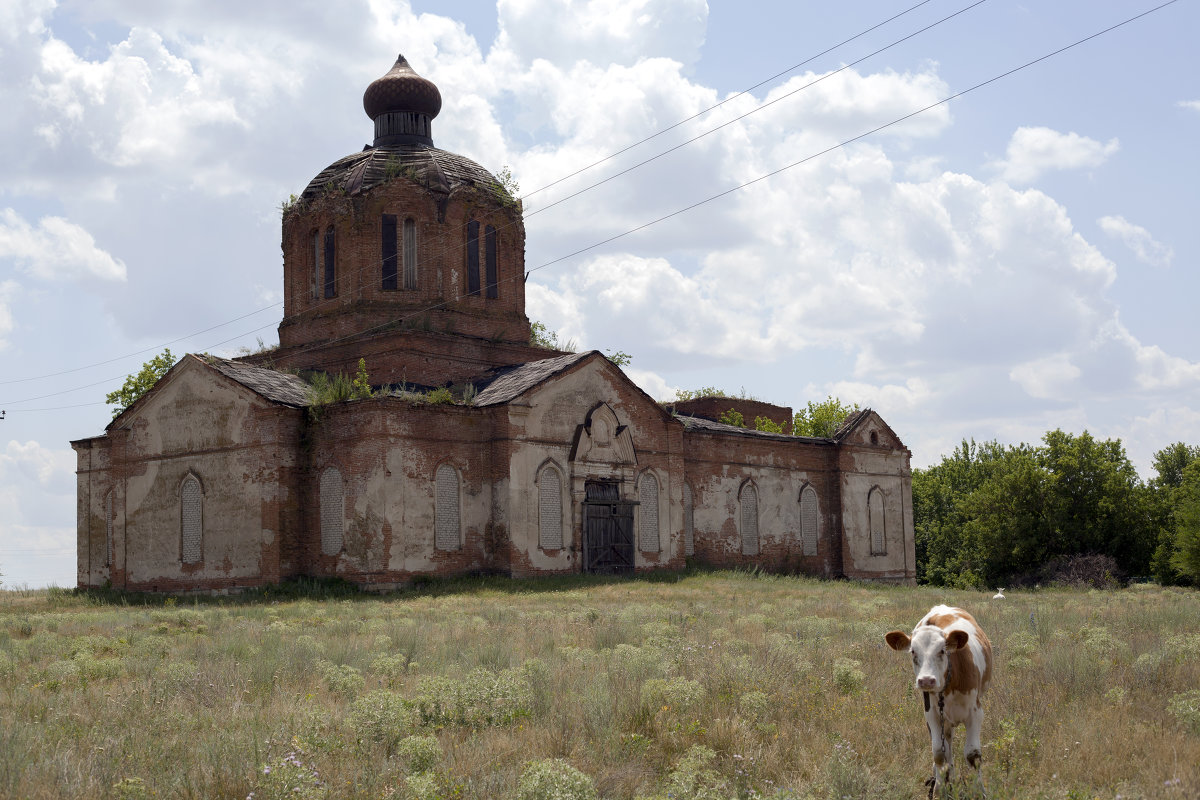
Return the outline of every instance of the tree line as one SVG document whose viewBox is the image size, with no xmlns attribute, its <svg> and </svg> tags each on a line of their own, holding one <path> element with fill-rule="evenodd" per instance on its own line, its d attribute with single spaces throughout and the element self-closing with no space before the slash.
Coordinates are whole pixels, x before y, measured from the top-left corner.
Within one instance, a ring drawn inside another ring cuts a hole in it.
<svg viewBox="0 0 1200 800">
<path fill-rule="evenodd" d="M 1177 442 L 1155 453 L 1153 461 L 1156 476 L 1143 482 L 1118 439 L 1098 440 L 1085 431 L 1078 435 L 1056 430 L 1046 433 L 1038 445 L 965 441 L 929 469 L 913 469 L 913 505 L 918 581 L 952 587 L 1007 586 L 1055 579 L 1054 568 L 1077 558 L 1096 557 L 1113 573 L 1112 578 L 1148 577 L 1165 584 L 1200 584 L 1200 447 Z"/>
</svg>

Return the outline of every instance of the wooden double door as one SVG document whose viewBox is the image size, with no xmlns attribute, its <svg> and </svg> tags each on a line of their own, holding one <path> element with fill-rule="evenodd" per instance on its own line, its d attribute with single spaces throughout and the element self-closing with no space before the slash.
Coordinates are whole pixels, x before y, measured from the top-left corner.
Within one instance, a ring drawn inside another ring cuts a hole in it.
<svg viewBox="0 0 1200 800">
<path fill-rule="evenodd" d="M 633 501 L 621 501 L 619 494 L 619 485 L 618 481 L 590 480 L 585 482 L 585 498 L 583 502 L 583 570 L 588 573 L 613 574 L 632 572 L 634 568 Z"/>
</svg>

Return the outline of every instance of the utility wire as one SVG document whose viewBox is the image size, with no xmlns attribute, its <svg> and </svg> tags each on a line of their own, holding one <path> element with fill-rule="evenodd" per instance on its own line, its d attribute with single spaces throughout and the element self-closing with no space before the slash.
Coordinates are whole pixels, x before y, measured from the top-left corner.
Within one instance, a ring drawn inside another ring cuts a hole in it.
<svg viewBox="0 0 1200 800">
<path fill-rule="evenodd" d="M 1168 1 L 1037 58 L 1020 65 L 914 111 L 772 171 L 664 215 L 531 268 L 522 277 L 621 239 L 756 184 L 912 118 L 1012 75 L 1124 26 L 1173 4 L 1179 0 Z M 373 333 L 389 329 L 409 318 L 444 306 L 463 298 L 465 294 L 421 310 L 403 315 L 381 325 L 294 351 L 290 355 L 352 339 L 364 338 Z M 71 389 L 21 401 L 8 401 L 14 403 L 69 393 L 78 389 Z M 516 275 L 508 280 L 516 280 Z"/>
<path fill-rule="evenodd" d="M 823 56 L 828 54 L 927 4 L 931 0 L 922 0 L 916 4 L 837 44 L 759 82 L 711 106 L 591 163 L 522 196 L 523 200 L 548 189 L 610 160 L 624 153 L 708 113 L 778 78 L 788 74 Z M 39 375 L 15 379 L 0 380 L 0 386 L 22 383 L 73 373 L 120 361 L 150 352 L 157 352 L 162 348 L 181 342 L 282 305 L 281 301 L 260 308 L 246 314 L 190 334 L 179 337 L 156 347 L 149 347 L 124 355 L 82 366 Z M 362 266 L 359 272 L 381 266 L 382 262 Z M 242 334 L 214 345 L 215 347 L 249 334 Z M 255 329 L 249 333 L 265 330 L 274 325 L 267 325 Z M 570 198 L 562 198 L 551 205 L 556 205 Z M 446 238 L 449 233 L 443 233 L 440 238 Z M 594 187 L 582 190 L 572 197 Z M 77 388 L 91 388 L 92 385 Z M 539 212 L 531 212 L 527 217 Z M 443 254 L 444 250 L 434 255 Z M 604 182 L 613 179 L 608 177 Z M 29 400 L 42 398 L 27 398 Z M 24 401 L 8 401 L 12 402 L 26 402 Z"/>
</svg>

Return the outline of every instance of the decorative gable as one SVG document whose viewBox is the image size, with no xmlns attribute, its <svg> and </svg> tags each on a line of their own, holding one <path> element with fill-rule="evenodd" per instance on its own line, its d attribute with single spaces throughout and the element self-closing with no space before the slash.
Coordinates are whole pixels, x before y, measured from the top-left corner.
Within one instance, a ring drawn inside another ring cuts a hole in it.
<svg viewBox="0 0 1200 800">
<path fill-rule="evenodd" d="M 573 461 L 609 464 L 636 465 L 636 458 L 631 435 L 627 426 L 621 425 L 613 409 L 606 403 L 601 403 L 589 412 L 583 425 L 579 426 L 571 456 Z"/>
</svg>

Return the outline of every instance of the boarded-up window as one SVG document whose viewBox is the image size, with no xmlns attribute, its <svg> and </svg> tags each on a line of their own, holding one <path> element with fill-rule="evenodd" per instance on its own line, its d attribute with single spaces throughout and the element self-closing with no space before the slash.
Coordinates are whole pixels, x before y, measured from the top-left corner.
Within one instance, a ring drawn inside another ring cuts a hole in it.
<svg viewBox="0 0 1200 800">
<path fill-rule="evenodd" d="M 188 564 L 200 562 L 203 556 L 203 527 L 202 490 L 199 480 L 193 475 L 187 475 L 180 488 L 181 508 L 181 561 Z"/>
<path fill-rule="evenodd" d="M 397 238 L 397 219 L 395 215 L 383 214 L 381 224 L 382 281 L 382 290 L 393 290 L 397 288 L 398 263 Z"/>
<path fill-rule="evenodd" d="M 683 488 L 684 543 L 685 556 L 694 556 L 694 516 L 693 495 L 689 484 L 684 483 Z"/>
<path fill-rule="evenodd" d="M 486 298 L 498 298 L 498 265 L 497 242 L 497 232 L 495 226 L 487 225 L 485 231 Z"/>
<path fill-rule="evenodd" d="M 660 552 L 659 521 L 659 486 L 656 477 L 650 473 L 644 473 L 639 482 L 639 547 L 642 552 Z"/>
<path fill-rule="evenodd" d="M 435 547 L 440 550 L 457 550 L 460 546 L 460 513 L 459 480 L 457 472 L 451 465 L 441 465 L 436 472 Z"/>
<path fill-rule="evenodd" d="M 556 468 L 547 464 L 540 472 L 538 480 L 539 547 L 546 550 L 554 550 L 563 548 L 562 503 L 562 490 L 560 474 Z"/>
<path fill-rule="evenodd" d="M 404 220 L 403 231 L 403 244 L 404 288 L 408 290 L 417 290 L 417 253 L 416 230 L 415 222 L 411 217 Z"/>
<path fill-rule="evenodd" d="M 336 296 L 335 243 L 334 229 L 331 225 L 326 231 L 324 238 L 324 298 L 332 298 Z"/>
<path fill-rule="evenodd" d="M 479 222 L 472 220 L 467 224 L 467 294 L 476 296 L 480 294 Z"/>
<path fill-rule="evenodd" d="M 110 490 L 105 497 L 105 513 L 106 527 L 105 550 L 105 566 L 111 566 L 113 557 L 113 537 L 114 525 L 113 492 Z"/>
<path fill-rule="evenodd" d="M 869 494 L 868 503 L 869 520 L 871 535 L 871 555 L 886 555 L 886 539 L 883 492 L 876 486 Z"/>
<path fill-rule="evenodd" d="M 800 494 L 800 513 L 802 552 L 804 556 L 815 556 L 817 552 L 819 516 L 818 518 L 817 495 L 814 488 L 810 485 L 806 485 Z"/>
<path fill-rule="evenodd" d="M 741 526 L 742 554 L 749 556 L 755 556 L 759 554 L 758 502 L 757 492 L 753 484 L 747 483 L 742 488 L 739 499 Z"/>
<path fill-rule="evenodd" d="M 312 290 L 312 299 L 319 300 L 321 296 L 321 288 L 323 284 L 322 259 L 321 260 L 322 248 L 321 235 L 319 231 L 313 231 L 312 236 L 313 279 Z"/>
<path fill-rule="evenodd" d="M 344 489 L 342 477 L 337 467 L 329 467 L 322 474 L 320 484 L 320 500 L 321 550 L 324 555 L 336 555 L 342 551 L 344 536 Z"/>
</svg>

